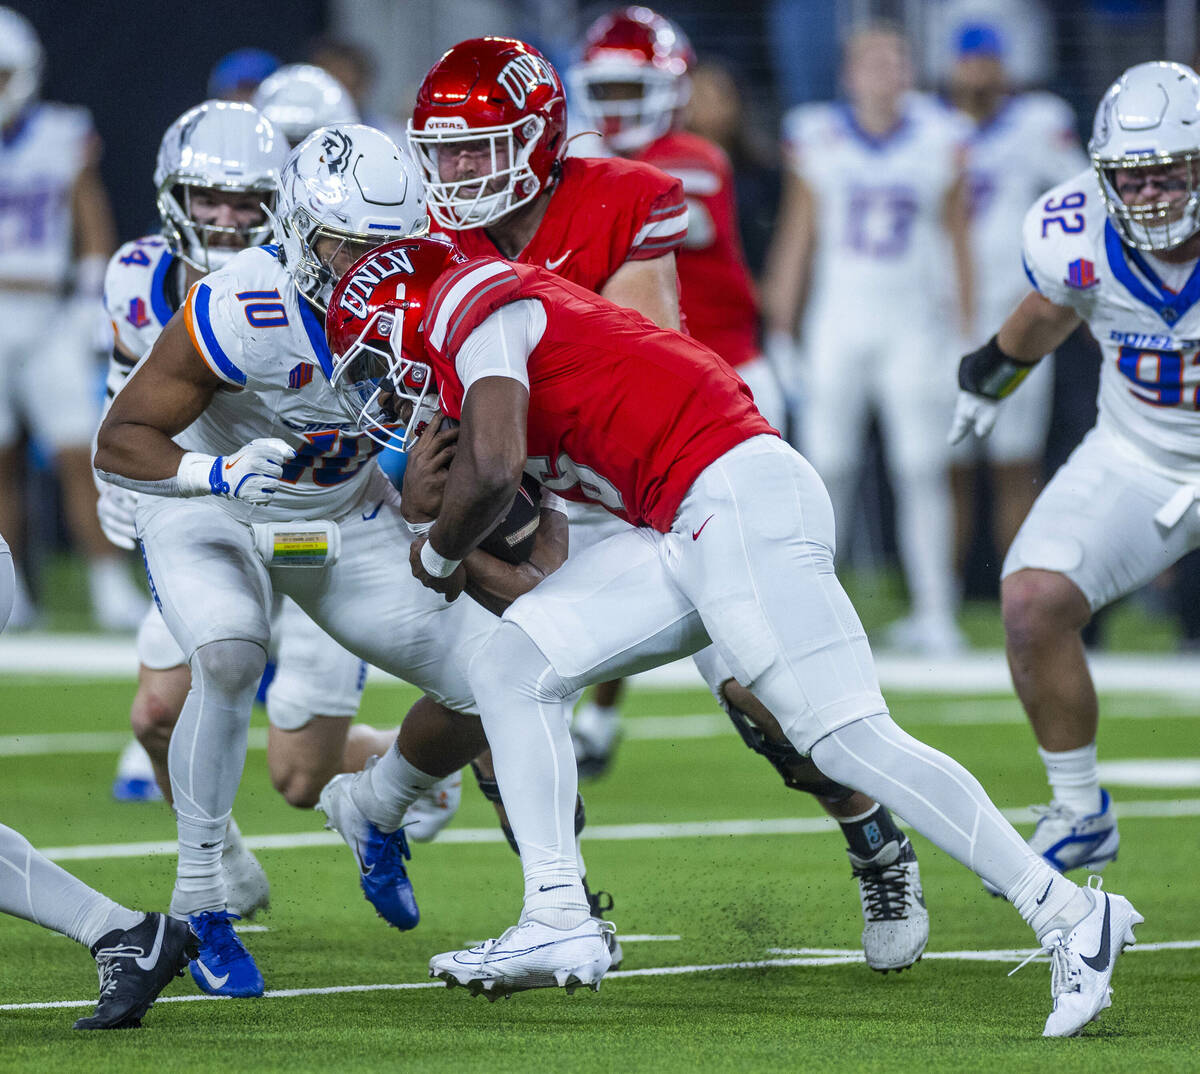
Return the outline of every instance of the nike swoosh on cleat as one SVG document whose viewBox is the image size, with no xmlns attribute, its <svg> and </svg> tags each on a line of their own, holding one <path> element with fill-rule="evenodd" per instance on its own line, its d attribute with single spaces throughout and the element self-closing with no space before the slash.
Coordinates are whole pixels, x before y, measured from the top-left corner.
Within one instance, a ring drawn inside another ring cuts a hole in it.
<svg viewBox="0 0 1200 1074">
<path fill-rule="evenodd" d="M 1053 878 L 1047 885 L 1041 896 L 1036 899 L 1036 905 L 1041 906 L 1048 895 L 1053 884 Z"/>
<path fill-rule="evenodd" d="M 708 523 L 716 515 L 710 515 L 697 530 L 693 531 L 692 536 L 693 541 L 697 540 Z"/>
<path fill-rule="evenodd" d="M 202 961 L 196 960 L 195 965 L 199 967 L 200 972 L 210 986 L 215 989 L 222 988 L 229 978 L 228 973 L 218 978 L 206 967 Z"/>
<path fill-rule="evenodd" d="M 562 884 L 552 885 L 548 886 L 544 885 L 539 886 L 538 890 L 540 893 L 549 892 L 549 891 L 571 887 L 570 883 L 564 883 Z"/>
<path fill-rule="evenodd" d="M 355 838 L 354 848 L 354 852 L 359 864 L 360 872 L 362 876 L 369 876 L 373 873 L 376 862 L 368 867 L 365 864 L 365 858 L 361 851 L 359 843 Z"/>
<path fill-rule="evenodd" d="M 153 969 L 158 960 L 164 936 L 166 920 L 165 916 L 160 916 L 156 935 L 152 946 L 149 955 L 135 958 L 135 963 L 137 967 L 145 971 Z"/>
<path fill-rule="evenodd" d="M 1105 899 L 1105 912 L 1102 927 L 1102 932 L 1099 950 L 1094 956 L 1081 955 L 1082 961 L 1095 971 L 1100 972 L 1107 968 L 1110 954 L 1110 929 L 1111 903 L 1106 894 Z"/>
</svg>

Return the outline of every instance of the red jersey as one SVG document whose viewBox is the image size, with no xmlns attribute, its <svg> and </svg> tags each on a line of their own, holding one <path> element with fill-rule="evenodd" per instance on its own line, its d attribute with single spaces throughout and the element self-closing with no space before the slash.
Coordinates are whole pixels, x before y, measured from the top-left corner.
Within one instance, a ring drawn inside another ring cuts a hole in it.
<svg viewBox="0 0 1200 1074">
<path fill-rule="evenodd" d="M 667 532 L 683 498 L 701 471 L 734 446 L 756 435 L 778 434 L 758 412 L 747 387 L 733 371 L 696 340 L 661 328 L 634 311 L 620 307 L 543 269 L 486 256 L 445 271 L 434 284 L 424 321 L 426 342 L 445 414 L 460 419 L 464 392 L 454 359 L 468 336 L 497 308 L 520 299 L 538 299 L 546 311 L 546 330 L 528 357 L 529 401 L 526 471 L 548 488 L 571 500 L 600 503 L 626 521 Z"/>
<path fill-rule="evenodd" d="M 676 250 L 684 240 L 689 222 L 681 183 L 653 167 L 638 162 L 606 158 L 567 158 L 562 161 L 562 175 L 553 189 L 543 218 L 529 243 L 514 260 L 519 263 L 544 267 L 590 291 L 599 293 L 611 277 L 626 261 L 654 259 Z M 433 236 L 449 239 L 468 257 L 503 256 L 482 227 L 450 232 L 433 225 Z"/>
<path fill-rule="evenodd" d="M 689 209 L 689 226 L 686 240 L 677 255 L 682 311 L 690 333 L 736 368 L 760 355 L 757 302 L 738 231 L 732 169 L 726 155 L 715 145 L 689 132 L 670 132 L 637 153 L 637 159 L 652 164 L 680 180 Z"/>
</svg>

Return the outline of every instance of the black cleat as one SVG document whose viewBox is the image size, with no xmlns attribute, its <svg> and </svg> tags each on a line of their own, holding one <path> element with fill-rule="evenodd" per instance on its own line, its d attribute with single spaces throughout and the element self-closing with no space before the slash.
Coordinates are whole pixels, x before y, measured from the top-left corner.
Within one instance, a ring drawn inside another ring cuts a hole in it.
<svg viewBox="0 0 1200 1074">
<path fill-rule="evenodd" d="M 584 879 L 585 894 L 588 902 L 590 916 L 602 922 L 605 921 L 605 915 L 612 910 L 614 903 L 613 897 L 609 892 L 603 891 L 592 892 Z M 612 960 L 609 970 L 618 970 L 623 962 L 623 951 L 617 938 L 615 930 L 605 931 L 605 938 Z"/>
<path fill-rule="evenodd" d="M 75 1030 L 139 1028 L 143 1016 L 173 977 L 181 975 L 188 962 L 198 955 L 198 939 L 187 923 L 159 913 L 149 913 L 140 924 L 127 931 L 114 930 L 106 934 L 90 950 L 97 963 L 100 991 L 98 1004 L 93 1015 L 74 1022 Z"/>
</svg>

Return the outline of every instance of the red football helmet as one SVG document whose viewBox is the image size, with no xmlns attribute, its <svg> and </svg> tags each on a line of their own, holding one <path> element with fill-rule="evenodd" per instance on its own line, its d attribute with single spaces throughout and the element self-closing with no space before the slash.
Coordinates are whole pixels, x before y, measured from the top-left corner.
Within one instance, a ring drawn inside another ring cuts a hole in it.
<svg viewBox="0 0 1200 1074">
<path fill-rule="evenodd" d="M 364 255 L 342 275 L 331 296 L 326 319 L 326 336 L 334 360 L 329 384 L 359 429 L 385 448 L 404 451 L 437 408 L 437 393 L 425 346 L 423 320 L 435 282 L 447 270 L 467 260 L 452 244 L 432 239 L 416 238 L 387 242 Z M 408 425 L 402 435 L 397 432 L 398 424 Z"/>
<path fill-rule="evenodd" d="M 552 182 L 565 148 L 566 105 L 563 85 L 552 64 L 535 48 L 514 38 L 489 37 L 465 41 L 448 50 L 424 78 L 408 128 L 409 148 L 423 171 L 430 214 L 440 226 L 457 230 L 488 226 L 534 198 Z"/>
<path fill-rule="evenodd" d="M 690 97 L 691 89 L 688 72 L 695 62 L 695 55 L 685 35 L 673 22 L 645 7 L 635 6 L 616 11 L 598 19 L 587 32 L 581 60 L 567 72 L 573 100 L 589 123 L 596 127 L 609 147 L 620 154 L 638 151 L 670 130 Z"/>
</svg>

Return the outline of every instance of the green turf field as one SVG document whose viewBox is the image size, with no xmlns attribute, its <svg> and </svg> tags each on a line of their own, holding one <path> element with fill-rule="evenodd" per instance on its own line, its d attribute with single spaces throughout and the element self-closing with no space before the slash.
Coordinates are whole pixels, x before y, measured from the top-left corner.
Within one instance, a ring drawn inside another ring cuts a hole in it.
<svg viewBox="0 0 1200 1074">
<path fill-rule="evenodd" d="M 614 919 L 625 936 L 679 937 L 627 941 L 625 970 L 756 964 L 739 968 L 610 977 L 599 994 L 533 993 L 491 1005 L 460 990 L 421 987 L 242 1000 L 159 1003 L 138 1032 L 83 1035 L 69 1029 L 80 1009 L 0 1010 L 0 1070 L 357 1071 L 412 1069 L 457 1071 L 912 1070 L 1195 1070 L 1200 1068 L 1200 949 L 1129 951 L 1118 966 L 1114 1007 L 1079 1040 L 1045 1041 L 1039 1035 L 1049 1007 L 1049 966 L 1035 963 L 1008 979 L 1013 962 L 929 958 L 904 975 L 879 976 L 845 957 L 779 953 L 780 948 L 857 950 L 861 925 L 856 892 L 837 832 L 684 835 L 675 824 L 819 817 L 812 800 L 790 791 L 720 723 L 693 718 L 714 709 L 701 691 L 635 694 L 629 702 L 630 732 L 611 777 L 585 787 L 590 825 L 602 836 L 586 845 L 591 882 L 615 894 Z M 273 883 L 273 905 L 246 938 L 272 990 L 330 989 L 348 986 L 423 985 L 429 955 L 495 934 L 516 920 L 520 891 L 518 862 L 502 842 L 472 841 L 417 847 L 412 867 L 423 923 L 408 935 L 384 927 L 361 896 L 349 852 L 342 845 L 259 851 Z M 119 739 L 72 740 L 71 751 L 14 756 L 14 735 L 122 731 L 131 688 L 123 683 L 48 681 L 0 684 L 0 782 L 4 819 L 42 848 L 170 840 L 174 825 L 162 804 L 116 804 L 108 794 Z M 1122 857 L 1106 873 L 1106 885 L 1130 897 L 1147 919 L 1137 937 L 1143 944 L 1200 940 L 1199 791 L 1194 788 L 1113 787 L 1125 809 Z M 1040 765 L 1015 703 L 1006 699 L 896 696 L 893 709 L 902 725 L 968 764 L 1006 809 L 1045 799 Z M 1029 948 L 1032 936 L 1007 903 L 987 897 L 967 871 L 917 839 L 932 927 L 929 954 Z M 82 947 L 24 922 L 0 917 L 0 1005 L 95 999 L 94 965 Z M 1106 760 L 1200 757 L 1200 723 L 1187 703 L 1146 697 L 1106 697 L 1101 743 Z M 169 901 L 174 858 L 165 855 L 65 861 L 65 867 L 129 905 L 162 908 Z M 247 837 L 318 831 L 319 817 L 290 809 L 270 788 L 262 749 L 251 750 L 236 814 Z M 491 838 L 491 812 L 472 785 L 448 836 Z M 368 687 L 362 718 L 382 726 L 400 715 L 409 694 L 394 687 Z M 189 979 L 180 979 L 165 996 L 199 996 Z M 661 825 L 656 833 L 614 826 Z"/>
</svg>

